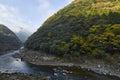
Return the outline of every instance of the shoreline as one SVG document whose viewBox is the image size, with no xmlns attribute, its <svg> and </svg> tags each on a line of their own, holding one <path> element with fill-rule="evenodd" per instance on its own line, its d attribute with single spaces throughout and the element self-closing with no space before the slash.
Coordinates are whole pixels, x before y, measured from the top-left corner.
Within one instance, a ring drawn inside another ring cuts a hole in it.
<svg viewBox="0 0 120 80">
<path fill-rule="evenodd" d="M 43 77 L 40 75 L 35 75 L 37 74 L 32 75 L 34 74 L 30 74 L 16 73 L 0 73 L 0 77 L 1 75 L 0 80 L 52 80 L 51 77 Z"/>
<path fill-rule="evenodd" d="M 119 78 L 120 78 L 120 71 L 119 67 L 120 65 L 113 65 L 113 63 L 111 64 L 108 63 L 103 60 L 97 59 L 90 60 L 90 59 L 87 60 L 86 58 L 78 59 L 80 61 L 76 62 L 72 61 L 74 60 L 69 61 L 66 59 L 64 60 L 63 58 L 61 59 L 55 56 L 50 54 L 46 54 L 42 52 L 32 51 L 25 51 L 27 50 L 24 51 L 24 50 L 19 53 L 12 56 L 15 57 L 20 58 L 30 64 L 37 66 L 46 66 L 61 67 L 59 66 L 64 67 L 77 67 L 83 69 L 85 69 L 89 71 L 92 71 L 98 74 L 103 75 L 115 76 Z"/>
</svg>

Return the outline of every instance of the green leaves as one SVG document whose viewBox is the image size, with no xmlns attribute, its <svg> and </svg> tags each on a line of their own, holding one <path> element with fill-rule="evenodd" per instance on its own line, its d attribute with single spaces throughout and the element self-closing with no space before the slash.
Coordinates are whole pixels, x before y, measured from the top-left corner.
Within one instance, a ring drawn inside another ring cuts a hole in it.
<svg viewBox="0 0 120 80">
<path fill-rule="evenodd" d="M 36 32 L 29 38 L 25 44 L 25 47 L 29 49 L 42 50 L 46 52 L 60 55 L 69 54 L 73 56 L 79 56 L 83 54 L 87 55 L 98 56 L 103 56 L 106 54 L 112 54 L 119 53 L 120 51 L 120 2 L 116 0 L 104 0 L 106 1 L 100 0 L 75 0 L 69 5 L 62 9 L 52 16 L 46 20 L 44 24 L 39 28 L 37 32 Z"/>
</svg>

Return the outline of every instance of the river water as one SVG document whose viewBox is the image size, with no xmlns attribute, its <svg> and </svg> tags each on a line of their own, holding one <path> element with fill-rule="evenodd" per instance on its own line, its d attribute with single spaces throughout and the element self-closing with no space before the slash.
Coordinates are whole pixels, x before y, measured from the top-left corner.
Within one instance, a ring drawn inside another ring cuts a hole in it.
<svg viewBox="0 0 120 80">
<path fill-rule="evenodd" d="M 107 76 L 96 74 L 93 72 L 92 71 L 88 71 L 80 69 L 73 68 L 59 67 L 49 67 L 51 66 L 45 67 L 40 66 L 42 67 L 38 66 L 40 67 L 38 67 L 28 64 L 20 59 L 18 58 L 16 58 L 12 57 L 12 55 L 19 52 L 19 50 L 15 50 L 17 51 L 10 51 L 5 54 L 0 56 L 0 72 L 3 73 L 14 73 L 19 72 L 17 73 L 33 74 L 41 74 L 39 75 L 50 77 L 54 79 L 52 80 L 119 80 L 118 78 L 110 77 L 112 76 Z"/>
</svg>

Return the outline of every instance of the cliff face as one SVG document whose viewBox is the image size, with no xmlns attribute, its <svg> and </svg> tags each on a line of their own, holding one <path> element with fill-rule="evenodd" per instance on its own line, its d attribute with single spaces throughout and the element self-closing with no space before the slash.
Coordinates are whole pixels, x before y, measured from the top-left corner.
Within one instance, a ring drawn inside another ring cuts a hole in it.
<svg viewBox="0 0 120 80">
<path fill-rule="evenodd" d="M 9 29 L 5 26 L 1 24 L 0 25 L 0 52 L 4 52 L 5 51 L 19 48 L 21 46 L 21 42 L 15 34 Z"/>
<path fill-rule="evenodd" d="M 63 55 L 66 54 L 70 54 L 75 56 L 79 56 L 82 54 L 89 54 L 95 56 L 103 56 L 106 54 L 115 54 L 120 52 L 120 1 L 118 0 L 74 0 L 74 1 L 63 9 L 62 9 L 52 16 L 45 21 L 43 25 L 39 28 L 37 32 L 36 32 L 31 36 L 29 38 L 26 42 L 25 45 L 25 47 L 29 49 L 40 50 L 51 53 Z"/>
</svg>

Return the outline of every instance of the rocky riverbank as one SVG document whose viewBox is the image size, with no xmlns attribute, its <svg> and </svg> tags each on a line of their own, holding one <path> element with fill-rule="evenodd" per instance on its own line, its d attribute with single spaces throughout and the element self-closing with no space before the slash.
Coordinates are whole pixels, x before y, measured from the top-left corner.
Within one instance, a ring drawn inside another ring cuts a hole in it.
<svg viewBox="0 0 120 80">
<path fill-rule="evenodd" d="M 60 66 L 73 67 L 75 66 L 76 67 L 85 69 L 93 71 L 99 74 L 107 75 L 116 76 L 120 78 L 120 65 L 119 60 L 120 62 L 120 57 L 118 57 L 115 59 L 110 58 L 108 61 L 108 59 L 104 60 L 106 59 L 97 59 L 89 57 L 90 58 L 83 56 L 78 58 L 74 58 L 66 56 L 63 58 L 57 57 L 51 54 L 47 54 L 42 52 L 33 51 L 29 51 L 25 50 L 26 51 L 22 51 L 22 52 L 15 55 L 13 56 L 16 57 L 20 58 L 33 65 L 40 66 Z"/>
<path fill-rule="evenodd" d="M 50 77 L 44 77 L 44 78 L 39 75 L 28 74 L 16 73 L 10 73 L 12 74 L 8 73 L 10 74 L 6 73 L 0 73 L 0 80 L 51 80 Z"/>
</svg>

